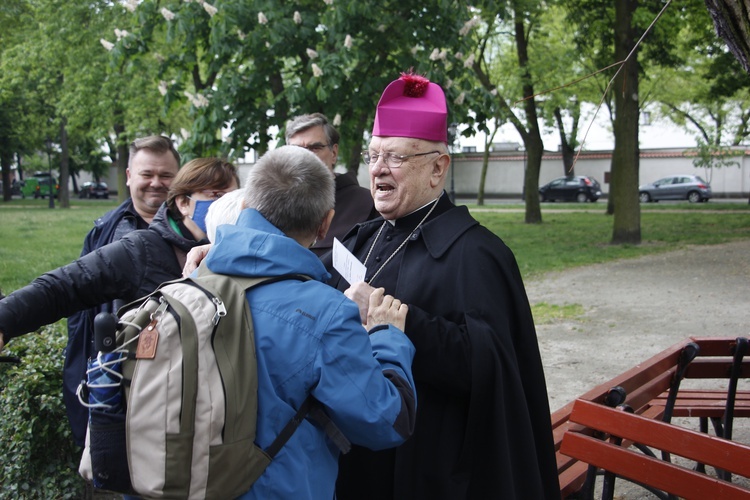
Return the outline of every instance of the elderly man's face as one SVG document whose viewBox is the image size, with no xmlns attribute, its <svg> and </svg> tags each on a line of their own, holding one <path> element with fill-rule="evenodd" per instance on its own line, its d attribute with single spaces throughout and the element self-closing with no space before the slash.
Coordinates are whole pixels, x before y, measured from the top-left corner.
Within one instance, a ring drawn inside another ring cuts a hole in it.
<svg viewBox="0 0 750 500">
<path fill-rule="evenodd" d="M 323 162 L 327 166 L 333 171 L 337 160 L 338 144 L 329 144 L 325 131 L 323 126 L 314 126 L 299 132 L 290 137 L 288 144 L 297 146 L 304 147 L 317 155 Z"/>
<path fill-rule="evenodd" d="M 406 159 L 399 168 L 390 168 L 380 157 L 374 165 L 369 166 L 371 190 L 376 210 L 387 220 L 398 219 L 418 209 L 438 197 L 442 191 L 449 156 L 441 154 L 432 154 Z M 369 150 L 371 154 L 391 153 L 401 155 L 424 153 L 436 150 L 434 143 L 425 140 L 397 137 L 375 137 L 370 141 Z"/>
</svg>

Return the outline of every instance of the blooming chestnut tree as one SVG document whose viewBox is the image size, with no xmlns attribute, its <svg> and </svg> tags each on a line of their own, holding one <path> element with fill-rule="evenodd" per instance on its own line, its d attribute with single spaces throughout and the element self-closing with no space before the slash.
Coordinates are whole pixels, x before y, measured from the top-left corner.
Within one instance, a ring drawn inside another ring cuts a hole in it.
<svg viewBox="0 0 750 500">
<path fill-rule="evenodd" d="M 443 86 L 453 107 L 451 121 L 468 121 L 473 86 L 465 80 L 465 62 L 456 57 L 469 38 L 460 32 L 473 15 L 462 1 L 424 2 L 413 0 L 380 2 L 352 0 L 304 0 L 290 4 L 268 1 L 217 0 L 210 3 L 202 0 L 143 1 L 129 0 L 132 11 L 129 25 L 118 28 L 129 32 L 128 45 L 112 39 L 114 57 L 123 60 L 149 58 L 158 66 L 159 82 L 154 82 L 163 96 L 166 107 L 189 103 L 192 125 L 181 148 L 187 157 L 220 154 L 236 159 L 252 149 L 261 153 L 281 137 L 286 120 L 300 113 L 323 112 L 336 122 L 342 135 L 341 156 L 349 169 L 356 170 L 365 134 L 370 128 L 379 96 L 388 83 L 410 68 Z"/>
</svg>

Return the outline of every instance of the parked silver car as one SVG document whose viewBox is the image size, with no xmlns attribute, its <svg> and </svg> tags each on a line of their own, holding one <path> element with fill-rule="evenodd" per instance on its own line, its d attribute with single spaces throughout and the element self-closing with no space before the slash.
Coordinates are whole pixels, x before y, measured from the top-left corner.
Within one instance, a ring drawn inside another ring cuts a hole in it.
<svg viewBox="0 0 750 500">
<path fill-rule="evenodd" d="M 711 186 L 699 176 L 693 175 L 677 175 L 663 178 L 652 183 L 643 185 L 639 187 L 639 197 L 641 202 L 657 202 L 661 200 L 687 200 L 692 203 L 705 202 L 712 197 Z"/>
</svg>

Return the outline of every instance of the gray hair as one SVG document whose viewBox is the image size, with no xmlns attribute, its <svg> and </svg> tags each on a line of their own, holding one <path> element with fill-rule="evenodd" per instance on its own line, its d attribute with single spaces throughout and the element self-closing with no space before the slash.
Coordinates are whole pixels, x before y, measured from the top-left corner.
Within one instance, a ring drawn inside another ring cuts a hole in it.
<svg viewBox="0 0 750 500">
<path fill-rule="evenodd" d="M 334 208 L 335 192 L 334 180 L 329 168 L 313 153 L 303 148 L 292 146 L 282 146 L 263 155 L 249 173 L 246 180 L 245 195 L 245 207 L 256 209 L 272 224 L 287 235 L 293 238 L 314 236 L 329 211 Z"/>
<path fill-rule="evenodd" d="M 205 221 L 206 225 L 206 233 L 209 240 L 213 243 L 215 242 L 216 229 L 221 225 L 228 224 L 235 224 L 240 213 L 244 209 L 245 191 L 242 189 L 237 189 L 223 195 L 209 206 Z"/>
<path fill-rule="evenodd" d="M 290 140 L 295 134 L 316 126 L 322 126 L 324 130 L 329 146 L 338 145 L 340 138 L 340 133 L 329 122 L 326 116 L 320 113 L 314 113 L 312 114 L 301 115 L 294 118 L 286 124 L 285 136 L 285 140 L 288 144 Z"/>
</svg>

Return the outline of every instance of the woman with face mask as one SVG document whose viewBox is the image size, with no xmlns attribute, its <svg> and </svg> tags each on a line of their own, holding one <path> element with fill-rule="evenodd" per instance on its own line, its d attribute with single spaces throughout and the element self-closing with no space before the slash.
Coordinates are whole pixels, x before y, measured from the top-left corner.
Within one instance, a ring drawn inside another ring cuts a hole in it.
<svg viewBox="0 0 750 500">
<path fill-rule="evenodd" d="M 184 237 L 202 240 L 206 239 L 206 215 L 211 204 L 225 194 L 238 188 L 239 182 L 234 166 L 227 162 L 214 158 L 199 158 L 189 162 L 179 171 L 170 188 L 166 202 L 166 206 L 173 229 Z M 228 173 L 230 165 L 232 173 Z"/>
<path fill-rule="evenodd" d="M 114 301 L 131 302 L 150 293 L 161 283 L 181 277 L 186 254 L 193 247 L 206 243 L 205 216 L 209 205 L 224 194 L 240 187 L 236 166 L 218 158 L 199 158 L 189 162 L 182 167 L 172 182 L 166 202 L 159 208 L 148 229 L 132 231 L 121 239 L 104 246 L 64 266 L 46 273 L 0 301 L 0 351 L 10 339 L 38 329 L 78 311 Z M 93 338 L 69 340 L 64 377 L 65 389 L 73 392 L 85 375 L 87 358 L 95 355 Z M 86 419 L 71 419 L 72 427 L 81 426 L 80 432 L 85 432 Z"/>
</svg>

